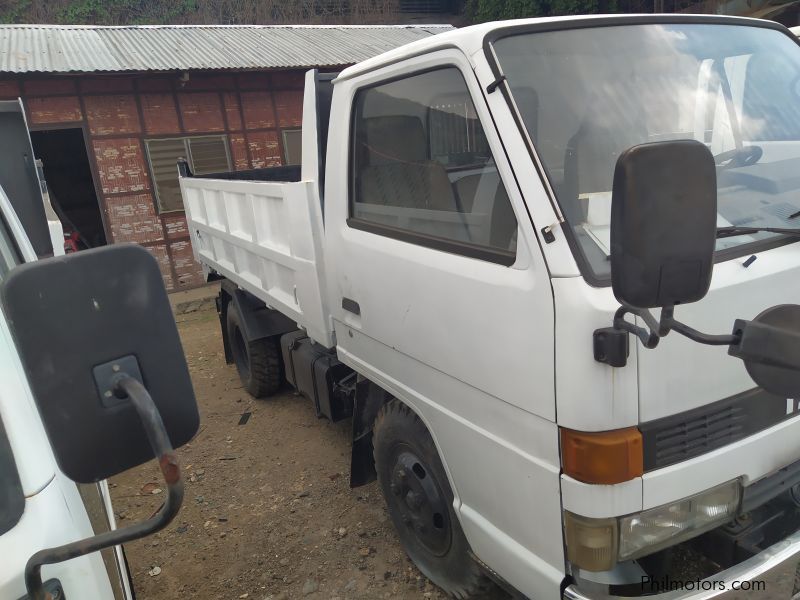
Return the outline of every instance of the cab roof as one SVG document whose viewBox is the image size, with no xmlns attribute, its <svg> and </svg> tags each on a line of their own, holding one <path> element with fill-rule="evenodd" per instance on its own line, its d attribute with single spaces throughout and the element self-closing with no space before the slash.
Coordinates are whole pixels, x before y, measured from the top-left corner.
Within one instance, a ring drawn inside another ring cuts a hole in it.
<svg viewBox="0 0 800 600">
<path fill-rule="evenodd" d="M 492 34 L 508 30 L 535 30 L 570 29 L 597 26 L 619 26 L 649 23 L 707 23 L 734 24 L 778 28 L 783 29 L 782 25 L 774 22 L 751 18 L 716 15 L 674 14 L 631 14 L 627 15 L 578 15 L 510 20 L 484 23 L 444 32 L 407 44 L 365 60 L 343 70 L 334 82 L 352 78 L 412 57 L 447 48 L 458 48 L 469 58 L 482 49 L 486 38 Z"/>
</svg>

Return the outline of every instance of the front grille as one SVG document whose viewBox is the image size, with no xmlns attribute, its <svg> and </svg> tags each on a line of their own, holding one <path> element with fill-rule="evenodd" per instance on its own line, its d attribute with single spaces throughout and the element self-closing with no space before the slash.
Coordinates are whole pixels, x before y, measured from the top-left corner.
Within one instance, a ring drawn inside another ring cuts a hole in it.
<svg viewBox="0 0 800 600">
<path fill-rule="evenodd" d="M 696 457 L 742 439 L 777 423 L 787 417 L 786 400 L 759 389 L 755 389 L 684 413 L 641 424 L 640 429 L 643 435 L 644 465 L 646 472 Z"/>
<path fill-rule="evenodd" d="M 742 438 L 747 435 L 744 421 L 745 417 L 742 407 L 730 406 L 719 411 L 683 422 L 656 432 L 655 441 L 656 462 L 660 465 L 671 464 L 712 450 Z"/>
</svg>

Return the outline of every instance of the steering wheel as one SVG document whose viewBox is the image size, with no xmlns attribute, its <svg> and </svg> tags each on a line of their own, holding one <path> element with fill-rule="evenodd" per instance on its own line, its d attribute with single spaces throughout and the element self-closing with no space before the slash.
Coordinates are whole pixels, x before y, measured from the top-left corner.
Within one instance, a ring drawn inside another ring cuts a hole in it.
<svg viewBox="0 0 800 600">
<path fill-rule="evenodd" d="M 734 149 L 715 155 L 715 162 L 717 166 L 723 169 L 738 167 L 743 167 L 750 166 L 757 163 L 763 155 L 763 149 L 759 146 L 746 146 L 739 149 Z"/>
</svg>

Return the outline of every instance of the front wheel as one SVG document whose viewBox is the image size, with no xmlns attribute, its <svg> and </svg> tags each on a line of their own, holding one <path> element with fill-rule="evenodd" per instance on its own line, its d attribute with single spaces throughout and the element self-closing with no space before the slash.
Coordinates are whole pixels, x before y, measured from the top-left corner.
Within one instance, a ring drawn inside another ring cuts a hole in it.
<svg viewBox="0 0 800 600">
<path fill-rule="evenodd" d="M 499 590 L 481 571 L 469 553 L 469 546 L 453 508 L 453 494 L 431 436 L 419 418 L 406 406 L 395 399 L 382 408 L 376 419 L 373 431 L 374 457 L 378 479 L 391 517 L 406 552 L 424 575 L 450 595 L 462 599 L 495 597 Z"/>
</svg>

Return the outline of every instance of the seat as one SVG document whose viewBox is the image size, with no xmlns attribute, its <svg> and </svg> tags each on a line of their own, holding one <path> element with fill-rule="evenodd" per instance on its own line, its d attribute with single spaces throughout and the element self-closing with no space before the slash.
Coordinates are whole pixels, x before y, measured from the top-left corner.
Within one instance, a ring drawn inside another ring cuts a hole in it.
<svg viewBox="0 0 800 600">
<path fill-rule="evenodd" d="M 357 140 L 357 150 L 360 154 L 359 164 L 363 165 L 357 177 L 358 195 L 357 202 L 409 208 L 445 211 L 457 211 L 455 196 L 445 169 L 441 164 L 428 158 L 428 144 L 422 122 L 418 117 L 404 115 L 365 118 Z"/>
<path fill-rule="evenodd" d="M 514 235 L 517 231 L 518 223 L 503 183 L 498 173 L 495 171 L 490 173 L 476 174 L 462 177 L 455 182 L 456 191 L 463 211 L 467 213 L 487 213 L 491 215 L 488 225 L 489 230 L 482 233 L 476 241 L 480 243 L 504 250 L 513 250 L 515 246 Z"/>
<path fill-rule="evenodd" d="M 578 130 L 568 142 L 564 162 L 564 180 L 559 190 L 563 210 L 567 219 L 573 226 L 586 221 L 588 204 L 578 200 L 583 193 L 611 192 L 616 162 L 620 154 L 632 146 L 647 141 L 648 135 L 645 116 L 641 107 L 626 94 L 612 94 L 597 92 L 590 102 Z"/>
</svg>

